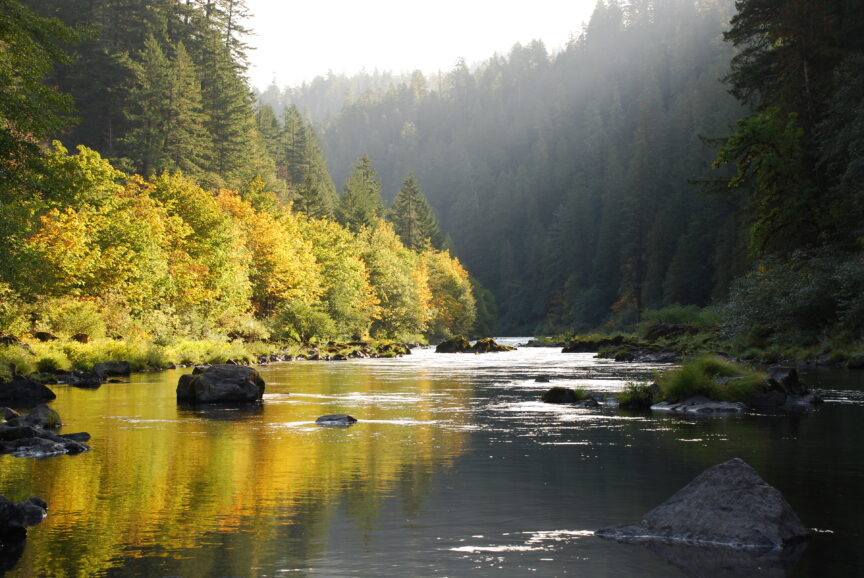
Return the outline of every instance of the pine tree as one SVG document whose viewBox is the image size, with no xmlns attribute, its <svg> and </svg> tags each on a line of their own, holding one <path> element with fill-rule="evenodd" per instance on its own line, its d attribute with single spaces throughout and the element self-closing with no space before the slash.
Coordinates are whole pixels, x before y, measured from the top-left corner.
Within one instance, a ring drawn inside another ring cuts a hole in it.
<svg viewBox="0 0 864 578">
<path fill-rule="evenodd" d="M 440 249 L 441 243 L 441 234 L 436 220 L 419 186 L 413 173 L 409 172 L 403 181 L 403 185 L 398 193 L 388 214 L 388 220 L 394 224 L 394 228 L 405 246 L 414 250 L 421 250 L 430 246 Z"/>
<path fill-rule="evenodd" d="M 337 220 L 351 230 L 357 233 L 361 228 L 372 226 L 383 215 L 383 202 L 381 198 L 381 184 L 367 155 L 363 155 L 355 164 L 354 169 L 347 181 L 336 214 Z"/>
</svg>

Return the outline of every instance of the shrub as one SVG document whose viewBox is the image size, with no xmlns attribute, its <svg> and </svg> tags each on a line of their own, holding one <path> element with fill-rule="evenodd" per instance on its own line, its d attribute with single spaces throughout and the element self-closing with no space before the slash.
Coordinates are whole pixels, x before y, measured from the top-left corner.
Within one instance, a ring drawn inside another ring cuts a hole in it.
<svg viewBox="0 0 864 578">
<path fill-rule="evenodd" d="M 627 383 L 624 390 L 616 396 L 620 407 L 627 409 L 644 409 L 649 408 L 654 402 L 654 396 L 655 390 L 648 385 L 635 383 Z"/>
<path fill-rule="evenodd" d="M 29 324 L 28 314 L 29 308 L 20 297 L 10 286 L 5 283 L 0 282 L 0 334 L 6 334 L 15 336 L 19 336 L 29 331 L 30 322 Z"/>
<path fill-rule="evenodd" d="M 337 330 L 334 320 L 325 312 L 321 311 L 310 305 L 299 302 L 290 302 L 282 306 L 270 322 L 272 329 L 272 336 L 277 339 L 292 340 L 301 343 L 309 343 L 315 340 L 326 341 L 336 337 Z"/>
<path fill-rule="evenodd" d="M 20 375 L 26 375 L 32 373 L 35 369 L 36 358 L 22 346 L 14 345 L 9 346 L 0 346 L 0 374 L 7 378 L 12 376 L 12 371 L 11 366 L 14 365 L 16 373 Z"/>
<path fill-rule="evenodd" d="M 51 332 L 66 336 L 70 336 L 78 334 L 85 334 L 95 339 L 104 337 L 106 330 L 105 321 L 96 303 L 92 301 L 79 300 L 73 298 L 63 297 L 45 300 L 42 304 L 40 316 L 42 322 Z"/>
</svg>

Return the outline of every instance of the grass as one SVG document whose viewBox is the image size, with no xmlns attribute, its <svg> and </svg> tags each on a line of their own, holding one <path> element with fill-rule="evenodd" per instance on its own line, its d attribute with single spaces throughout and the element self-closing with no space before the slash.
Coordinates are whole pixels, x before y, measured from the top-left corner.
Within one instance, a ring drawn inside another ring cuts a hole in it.
<svg viewBox="0 0 864 578">
<path fill-rule="evenodd" d="M 760 391 L 765 383 L 766 377 L 762 373 L 717 357 L 699 357 L 686 360 L 680 368 L 668 371 L 659 376 L 657 383 L 660 389 L 660 396 L 664 401 L 677 402 L 699 395 L 715 400 L 724 401 L 745 401 Z"/>
<path fill-rule="evenodd" d="M 654 402 L 654 392 L 651 387 L 645 384 L 633 383 L 627 383 L 624 390 L 616 396 L 620 407 L 627 409 L 642 409 L 649 408 Z"/>
</svg>

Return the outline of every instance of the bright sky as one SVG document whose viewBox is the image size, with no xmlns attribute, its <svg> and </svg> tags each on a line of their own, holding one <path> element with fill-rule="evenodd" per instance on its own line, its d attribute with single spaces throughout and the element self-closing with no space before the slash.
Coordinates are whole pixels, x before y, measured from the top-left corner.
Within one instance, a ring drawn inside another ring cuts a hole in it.
<svg viewBox="0 0 864 578">
<path fill-rule="evenodd" d="M 578 36 L 596 4 L 596 0 L 429 0 L 422 2 L 407 0 L 308 0 L 301 2 L 282 0 L 247 0 L 247 5 L 253 16 L 247 24 L 255 34 L 246 39 L 255 49 L 249 53 L 251 62 L 250 77 L 252 85 L 264 90 L 275 78 L 277 86 L 295 86 L 329 72 L 353 74 L 364 69 L 368 72 L 378 71 L 407 72 L 419 69 L 425 73 L 451 70 L 459 57 L 464 57 L 469 65 L 486 59 L 496 53 L 507 54 L 514 43 L 542 39 L 550 53 L 562 48 L 571 36 Z"/>
</svg>

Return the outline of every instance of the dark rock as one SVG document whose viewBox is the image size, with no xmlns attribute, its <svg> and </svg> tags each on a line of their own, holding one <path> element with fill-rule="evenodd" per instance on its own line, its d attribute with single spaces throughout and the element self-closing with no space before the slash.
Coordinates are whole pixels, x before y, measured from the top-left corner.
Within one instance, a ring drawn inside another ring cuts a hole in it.
<svg viewBox="0 0 864 578">
<path fill-rule="evenodd" d="M 846 369 L 864 369 L 864 356 L 856 356 L 848 359 L 846 363 Z"/>
<path fill-rule="evenodd" d="M 650 409 L 653 411 L 678 413 L 695 414 L 726 414 L 745 413 L 749 408 L 744 403 L 736 402 L 729 402 L 712 400 L 703 396 L 695 396 L 680 402 L 662 402 L 652 405 Z"/>
<path fill-rule="evenodd" d="M 436 347 L 436 353 L 461 353 L 468 352 L 471 347 L 470 343 L 466 337 L 462 335 L 458 335 L 439 343 Z"/>
<path fill-rule="evenodd" d="M 243 403 L 261 401 L 265 388 L 265 383 L 256 370 L 250 367 L 224 364 L 211 366 L 201 373 L 184 375 L 180 377 L 176 393 L 178 402 L 194 404 L 203 403 Z"/>
<path fill-rule="evenodd" d="M 62 424 L 59 414 L 51 408 L 44 404 L 36 407 L 29 414 L 13 417 L 7 420 L 7 425 L 12 426 L 27 426 L 45 429 L 58 429 Z"/>
<path fill-rule="evenodd" d="M 0 345 L 6 346 L 19 344 L 20 340 L 16 337 L 11 335 L 0 334 Z"/>
<path fill-rule="evenodd" d="M 209 365 L 196 365 L 193 369 L 192 375 L 198 375 L 203 373 L 208 370 L 211 366 Z"/>
<path fill-rule="evenodd" d="M 58 337 L 50 333 L 46 332 L 41 332 L 36 332 L 32 335 L 40 342 L 45 342 L 54 341 L 58 339 Z"/>
<path fill-rule="evenodd" d="M 346 427 L 352 425 L 358 421 L 356 418 L 346 414 L 334 414 L 322 416 L 315 420 L 318 425 L 334 427 Z"/>
<path fill-rule="evenodd" d="M 548 383 L 551 381 L 549 377 L 545 376 L 537 376 L 534 381 L 537 383 Z"/>
<path fill-rule="evenodd" d="M 31 379 L 21 376 L 14 376 L 11 381 L 0 383 L 0 401 L 10 403 L 17 406 L 32 407 L 41 403 L 55 399 L 56 395 L 46 386 Z"/>
<path fill-rule="evenodd" d="M 89 446 L 81 442 L 90 438 L 88 433 L 60 435 L 38 427 L 26 426 L 16 426 L 0 425 L 0 453 L 11 453 L 17 457 L 35 457 L 40 458 L 63 454 L 76 454 L 90 450 Z M 82 436 L 87 436 L 85 440 Z"/>
<path fill-rule="evenodd" d="M 104 378 L 95 372 L 91 371 L 83 371 L 75 375 L 72 380 L 67 381 L 68 384 L 75 387 L 89 389 L 98 389 L 104 383 Z"/>
<path fill-rule="evenodd" d="M 26 527 L 38 525 L 47 515 L 48 504 L 39 497 L 32 497 L 16 505 L 22 515 L 22 525 Z"/>
<path fill-rule="evenodd" d="M 86 344 L 90 342 L 91 341 L 91 337 L 87 334 L 80 333 L 72 336 L 71 339 L 80 343 Z"/>
<path fill-rule="evenodd" d="M 125 361 L 110 361 L 108 362 L 98 363 L 93 366 L 93 372 L 98 375 L 104 378 L 108 377 L 127 376 L 131 374 L 131 366 L 129 362 Z"/>
<path fill-rule="evenodd" d="M 546 403 L 563 404 L 577 403 L 581 401 L 573 389 L 557 386 L 555 386 L 546 391 L 541 397 L 541 401 Z"/>
<path fill-rule="evenodd" d="M 77 432 L 79 433 L 60 434 L 60 437 L 64 438 L 81 443 L 85 443 L 91 439 L 91 435 L 86 432 Z"/>
<path fill-rule="evenodd" d="M 35 525 L 42 521 L 47 513 L 47 503 L 39 497 L 32 497 L 22 503 L 16 504 L 0 495 L 0 541 L 4 547 L 7 542 L 22 540 L 26 535 L 26 527 Z"/>
<path fill-rule="evenodd" d="M 781 367 L 773 367 L 768 370 L 768 376 L 767 380 L 772 389 L 778 390 L 782 391 L 788 395 L 803 395 L 808 393 L 807 388 L 800 382 L 796 369 L 787 367 Z"/>
<path fill-rule="evenodd" d="M 10 419 L 18 417 L 20 414 L 14 410 L 10 408 L 4 407 L 0 407 L 0 417 L 3 421 L 7 421 Z"/>
<path fill-rule="evenodd" d="M 627 542 L 664 542 L 746 549 L 776 550 L 809 537 L 809 532 L 792 510 L 779 491 L 769 485 L 748 465 L 740 459 L 736 458 L 706 470 L 665 502 L 645 515 L 640 523 L 597 530 L 595 535 Z"/>
</svg>

